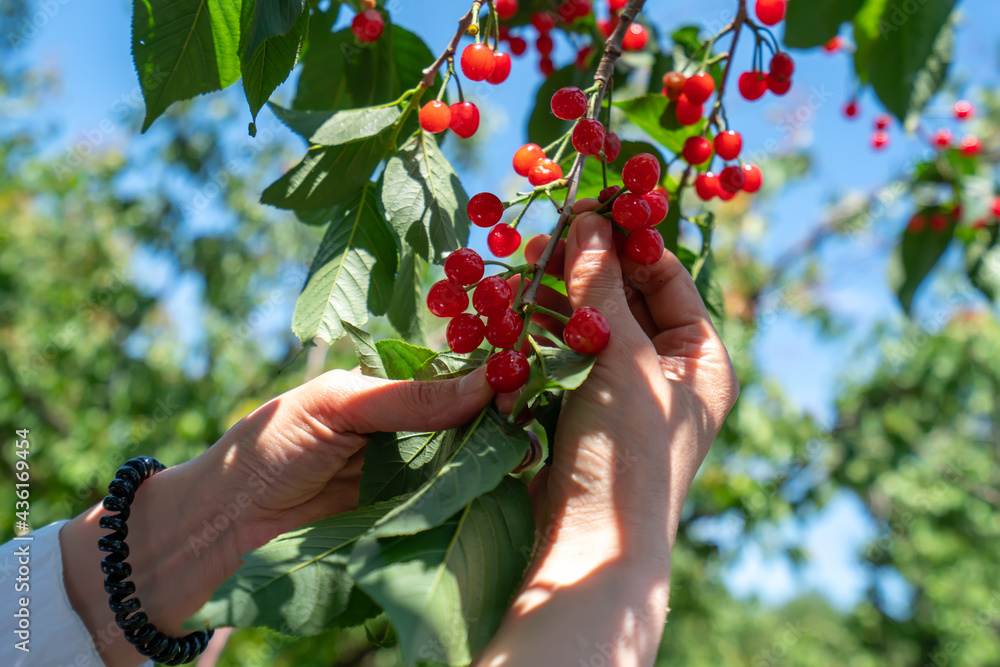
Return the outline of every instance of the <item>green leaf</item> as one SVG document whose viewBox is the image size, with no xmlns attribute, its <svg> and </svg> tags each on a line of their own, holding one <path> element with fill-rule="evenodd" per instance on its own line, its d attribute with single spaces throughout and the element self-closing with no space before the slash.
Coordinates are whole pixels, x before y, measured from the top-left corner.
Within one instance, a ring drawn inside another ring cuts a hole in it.
<svg viewBox="0 0 1000 667">
<path fill-rule="evenodd" d="M 331 222 L 314 259 L 306 285 L 296 304 L 292 324 L 293 331 L 303 343 L 317 337 L 331 344 L 346 333 L 341 323 L 346 322 L 361 327 L 369 320 L 369 301 L 373 292 L 391 293 L 393 276 L 396 265 L 396 242 L 380 210 L 377 195 L 378 184 L 368 182 L 349 204 L 344 215 Z"/>
<path fill-rule="evenodd" d="M 387 218 L 399 237 L 404 240 L 425 259 L 438 258 L 444 253 L 463 247 L 467 242 L 470 224 L 466 212 L 468 198 L 452 166 L 440 151 L 433 136 L 421 130 L 412 136 L 394 157 L 389 159 L 383 178 L 382 199 Z"/>
<path fill-rule="evenodd" d="M 671 36 L 672 41 L 677 45 L 683 48 L 689 57 L 693 56 L 704 49 L 702 43 L 699 38 L 700 30 L 699 26 L 689 25 L 680 28 L 674 31 Z"/>
<path fill-rule="evenodd" d="M 350 553 L 358 539 L 396 505 L 391 501 L 332 516 L 285 534 L 244 555 L 242 566 L 213 593 L 212 597 L 187 624 L 191 627 L 244 627 L 265 626 L 286 634 L 305 636 L 317 634 L 334 625 L 355 625 L 373 610 L 361 600 L 351 600 L 354 583 L 347 570 Z M 355 612 L 341 618 L 348 611 Z"/>
<path fill-rule="evenodd" d="M 912 123 L 943 82 L 952 57 L 953 32 L 949 19 L 956 0 L 928 0 L 919 3 L 912 0 L 889 0 L 878 25 L 880 38 L 872 43 L 868 63 L 870 80 L 874 91 L 882 103 L 903 123 Z"/>
<path fill-rule="evenodd" d="M 665 248 L 675 253 L 678 246 L 679 238 L 680 207 L 677 202 L 677 199 L 671 199 L 669 203 L 669 207 L 666 218 L 655 228 L 660 233 L 664 241 Z"/>
<path fill-rule="evenodd" d="M 785 21 L 784 44 L 791 48 L 811 48 L 825 44 L 837 34 L 842 23 L 850 21 L 861 8 L 866 0 L 789 0 Z"/>
<path fill-rule="evenodd" d="M 650 94 L 661 94 L 663 87 L 663 76 L 670 72 L 675 71 L 674 61 L 671 55 L 660 53 L 654 54 L 654 60 L 650 72 L 650 78 L 648 83 L 647 92 Z"/>
<path fill-rule="evenodd" d="M 414 373 L 414 380 L 433 380 L 448 379 L 463 376 L 484 365 L 491 356 L 487 350 L 480 348 L 463 354 L 447 351 L 439 353 L 429 360 Z"/>
<path fill-rule="evenodd" d="M 375 136 L 394 125 L 402 113 L 396 105 L 354 109 L 338 112 L 314 111 L 299 111 L 270 104 L 271 108 L 288 127 L 308 140 L 310 144 L 330 146 L 340 145 Z"/>
<path fill-rule="evenodd" d="M 380 340 L 375 344 L 379 355 L 386 370 L 388 378 L 396 380 L 407 380 L 412 379 L 417 371 L 429 360 L 434 357 L 436 353 L 429 349 L 417 346 L 401 340 Z"/>
<path fill-rule="evenodd" d="M 987 229 L 976 230 L 976 236 L 966 249 L 965 263 L 967 272 L 971 282 L 984 296 L 993 301 L 997 301 L 1000 296 L 1000 245 L 997 245 L 998 237 L 998 226 L 994 224 Z"/>
<path fill-rule="evenodd" d="M 301 0 L 284 1 L 278 0 L 246 0 L 243 4 L 241 27 L 241 70 L 244 89 L 254 121 L 260 109 L 277 87 L 286 80 L 295 65 L 307 33 L 309 18 L 309 10 L 303 11 L 307 4 Z"/>
<path fill-rule="evenodd" d="M 421 309 L 424 303 L 422 290 L 423 262 L 411 246 L 406 245 L 401 257 L 387 314 L 389 320 L 393 327 L 405 338 L 420 342 L 424 337 L 421 325 Z"/>
<path fill-rule="evenodd" d="M 409 497 L 381 520 L 370 533 L 375 537 L 387 537 L 395 535 L 412 534 L 439 526 L 477 496 L 493 489 L 523 458 L 529 446 L 528 436 L 523 428 L 510 424 L 493 408 L 489 408 L 475 422 L 462 428 L 448 431 L 442 440 L 436 441 L 435 463 L 427 468 L 434 473 Z M 366 471 L 371 486 L 385 483 L 392 469 L 381 467 Z M 400 455 L 396 461 L 396 467 L 409 466 L 407 456 L 401 448 Z M 383 455 L 372 460 L 381 460 Z"/>
<path fill-rule="evenodd" d="M 359 188 L 365 187 L 374 171 L 390 148 L 392 136 L 392 129 L 387 129 L 374 136 L 336 146 L 312 146 L 304 158 L 279 179 L 266 188 L 261 197 L 261 202 L 281 208 L 311 210 L 328 208 L 340 204 L 355 196 Z"/>
<path fill-rule="evenodd" d="M 240 77 L 238 50 L 240 39 L 240 6 L 228 0 L 178 0 L 171 2 L 152 2 L 148 0 L 136 0 L 133 4 L 132 49 L 135 65 L 147 109 L 141 131 L 146 131 L 157 117 L 173 102 L 227 87 Z"/>
<path fill-rule="evenodd" d="M 421 39 L 414 34 L 396 25 L 387 25 L 381 39 L 369 44 L 359 44 L 349 27 L 332 34 L 322 27 L 310 31 L 308 52 L 303 58 L 296 96 L 293 109 L 332 110 L 374 106 L 391 102 L 419 83 L 422 77 L 422 68 L 433 62 L 434 56 Z"/>
<path fill-rule="evenodd" d="M 711 317 L 714 325 L 718 331 L 722 332 L 724 323 L 724 298 L 721 286 L 715 273 L 714 260 L 714 255 L 711 248 L 710 242 L 705 242 L 701 252 L 695 260 L 691 268 L 692 277 Z"/>
<path fill-rule="evenodd" d="M 910 312 L 915 292 L 938 261 L 948 246 L 954 234 L 954 225 L 949 223 L 948 229 L 943 232 L 933 231 L 928 224 L 919 232 L 904 230 L 891 265 L 889 280 L 905 312 Z"/>
<path fill-rule="evenodd" d="M 865 0 L 864 5 L 854 18 L 853 33 L 855 44 L 854 63 L 856 72 L 861 83 L 867 83 L 869 79 L 869 67 L 871 48 L 879 37 L 879 22 L 889 0 Z"/>
<path fill-rule="evenodd" d="M 349 570 L 359 586 L 384 608 L 399 638 L 399 646 L 405 665 L 421 660 L 436 660 L 450 666 L 468 665 L 494 634 L 521 581 L 534 541 L 534 526 L 530 498 L 522 482 L 508 477 L 496 489 L 473 500 L 439 527 L 413 535 L 379 540 L 368 538 L 356 548 Z"/>
<path fill-rule="evenodd" d="M 511 412 L 512 417 L 519 414 L 533 399 L 545 391 L 554 389 L 569 390 L 578 388 L 588 376 L 596 360 L 595 355 L 584 355 L 561 348 L 539 346 L 532 341 L 533 354 L 531 358 L 529 379 L 517 400 Z"/>
<path fill-rule="evenodd" d="M 360 367 L 364 375 L 382 378 L 388 378 L 376 345 L 369 333 L 347 322 L 342 321 L 341 324 L 351 339 L 358 357 Z"/>
<path fill-rule="evenodd" d="M 369 437 L 365 452 L 365 459 L 360 487 L 359 504 L 368 504 L 397 497 L 414 491 L 431 478 L 437 468 L 434 463 L 438 454 L 449 435 L 453 436 L 452 431 L 431 431 L 425 432 L 372 433 Z"/>
<path fill-rule="evenodd" d="M 614 102 L 614 105 L 623 111 L 628 119 L 646 133 L 654 141 L 673 153 L 680 153 L 684 143 L 689 137 L 701 134 L 707 120 L 703 119 L 692 126 L 681 126 L 676 119 L 675 104 L 663 95 L 655 94 Z"/>
</svg>

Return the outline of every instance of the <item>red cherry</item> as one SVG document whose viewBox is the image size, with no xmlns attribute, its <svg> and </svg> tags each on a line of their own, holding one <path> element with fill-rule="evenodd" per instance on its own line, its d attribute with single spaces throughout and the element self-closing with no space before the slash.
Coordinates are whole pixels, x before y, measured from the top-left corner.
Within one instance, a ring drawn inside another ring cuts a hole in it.
<svg viewBox="0 0 1000 667">
<path fill-rule="evenodd" d="M 886 114 L 881 114 L 876 117 L 875 124 L 875 128 L 878 130 L 884 130 L 889 127 L 891 121 L 890 117 Z"/>
<path fill-rule="evenodd" d="M 451 119 L 448 127 L 457 135 L 462 138 L 468 138 L 474 135 L 478 129 L 480 122 L 480 116 L 478 108 L 471 102 L 460 102 L 451 105 L 450 109 Z"/>
<path fill-rule="evenodd" d="M 488 236 L 487 243 L 490 250 L 496 257 L 508 257 L 518 250 L 521 244 L 521 234 L 504 222 L 493 227 Z"/>
<path fill-rule="evenodd" d="M 522 332 L 523 322 L 516 312 L 508 308 L 500 313 L 489 317 L 486 328 L 485 338 L 490 344 L 498 348 L 510 348 L 515 346 Z"/>
<path fill-rule="evenodd" d="M 610 37 L 610 36 L 617 26 L 619 22 L 619 18 L 617 15 L 613 15 L 610 20 L 597 20 L 597 26 L 602 35 L 606 38 Z"/>
<path fill-rule="evenodd" d="M 751 164 L 745 164 L 743 169 L 745 180 L 742 190 L 748 193 L 756 193 L 762 187 L 763 175 L 761 170 L 758 166 Z"/>
<path fill-rule="evenodd" d="M 432 133 L 438 133 L 443 131 L 448 128 L 451 122 L 451 112 L 449 106 L 444 102 L 437 100 L 433 100 L 426 103 L 421 109 L 419 116 L 419 120 L 422 128 L 426 131 Z"/>
<path fill-rule="evenodd" d="M 645 227 L 651 216 L 651 208 L 647 201 L 640 195 L 627 192 L 616 198 L 611 209 L 615 222 L 627 230 L 637 230 Z"/>
<path fill-rule="evenodd" d="M 942 150 L 947 149 L 951 146 L 953 138 L 951 131 L 947 129 L 939 129 L 934 135 L 932 141 L 937 148 Z"/>
<path fill-rule="evenodd" d="M 482 81 L 487 79 L 492 73 L 495 67 L 495 57 L 493 51 L 485 44 L 470 44 L 463 51 L 460 62 L 462 71 L 467 78 L 473 81 Z"/>
<path fill-rule="evenodd" d="M 556 15 L 551 12 L 546 11 L 544 12 L 538 12 L 533 15 L 531 22 L 539 34 L 546 34 L 552 30 L 555 26 L 557 21 Z"/>
<path fill-rule="evenodd" d="M 554 48 L 554 43 L 550 35 L 546 33 L 541 35 L 537 38 L 535 43 L 536 49 L 541 56 L 549 56 L 552 52 Z"/>
<path fill-rule="evenodd" d="M 586 96 L 581 89 L 574 87 L 565 87 L 556 91 L 551 98 L 551 109 L 554 115 L 559 118 L 565 120 L 574 120 L 580 118 L 586 113 L 588 106 L 588 101 Z"/>
<path fill-rule="evenodd" d="M 992 212 L 995 217 L 1000 217 L 1000 197 L 994 197 L 992 204 Z"/>
<path fill-rule="evenodd" d="M 543 56 L 539 62 L 539 71 L 547 78 L 551 76 L 554 73 L 555 69 L 554 63 L 551 58 L 547 56 Z"/>
<path fill-rule="evenodd" d="M 614 197 L 621 189 L 619 186 L 610 186 L 607 188 L 602 190 L 599 195 L 598 199 L 599 203 L 605 203 Z"/>
<path fill-rule="evenodd" d="M 823 47 L 827 53 L 834 53 L 842 49 L 843 45 L 843 38 L 838 35 L 832 38 L 825 43 Z"/>
<path fill-rule="evenodd" d="M 683 93 L 678 99 L 676 103 L 676 116 L 678 121 L 681 125 L 688 126 L 693 125 L 700 121 L 704 113 L 704 104 L 693 104 Z"/>
<path fill-rule="evenodd" d="M 606 131 L 603 150 L 606 162 L 614 162 L 620 153 L 621 149 L 621 143 L 619 137 L 614 132 Z"/>
<path fill-rule="evenodd" d="M 444 268 L 447 277 L 463 286 L 475 284 L 484 276 L 484 262 L 478 253 L 470 248 L 461 248 L 449 254 L 445 261 Z"/>
<path fill-rule="evenodd" d="M 692 76 L 685 81 L 683 88 L 683 93 L 692 104 L 702 104 L 710 98 L 715 89 L 715 83 L 713 77 L 706 73 L 700 73 Z"/>
<path fill-rule="evenodd" d="M 657 230 L 648 228 L 634 231 L 627 238 L 625 246 L 625 255 L 634 262 L 641 265 L 651 265 L 660 259 L 664 250 L 664 243 L 661 235 Z"/>
<path fill-rule="evenodd" d="M 577 53 L 574 63 L 577 69 L 585 71 L 589 68 L 588 62 L 590 55 L 593 51 L 592 47 L 588 45 L 580 49 Z"/>
<path fill-rule="evenodd" d="M 742 148 L 742 138 L 739 133 L 731 130 L 727 130 L 717 135 L 714 140 L 714 144 L 715 152 L 724 160 L 733 160 L 737 158 Z"/>
<path fill-rule="evenodd" d="M 720 191 L 733 194 L 742 189 L 745 183 L 745 175 L 743 170 L 738 166 L 726 166 L 719 175 Z"/>
<path fill-rule="evenodd" d="M 599 310 L 588 307 L 583 307 L 576 310 L 569 319 L 565 326 L 563 334 L 563 340 L 571 350 L 581 354 L 596 354 L 605 348 L 610 338 L 610 326 L 607 320 Z"/>
<path fill-rule="evenodd" d="M 487 363 L 486 378 L 490 387 L 497 393 L 508 393 L 516 391 L 525 385 L 530 375 L 530 366 L 528 360 L 521 352 L 514 350 L 504 350 L 493 355 Z"/>
<path fill-rule="evenodd" d="M 594 156 L 599 154 L 603 148 L 605 139 L 605 128 L 601 122 L 593 119 L 583 119 L 578 122 L 573 131 L 572 136 L 572 142 L 574 147 L 579 153 L 589 156 Z"/>
<path fill-rule="evenodd" d="M 791 79 L 782 79 L 777 77 L 772 73 L 768 73 L 765 79 L 767 89 L 776 95 L 781 96 L 785 95 L 789 91 L 792 84 Z"/>
<path fill-rule="evenodd" d="M 501 313 L 510 306 L 510 302 L 512 295 L 511 289 L 507 282 L 496 276 L 491 276 L 481 280 L 473 292 L 472 303 L 475 310 L 483 316 L 490 317 Z"/>
<path fill-rule="evenodd" d="M 962 139 L 960 146 L 960 150 L 963 155 L 971 157 L 979 154 L 981 150 L 981 142 L 976 136 L 968 135 Z"/>
<path fill-rule="evenodd" d="M 487 78 L 488 82 L 495 85 L 502 83 L 508 78 L 511 70 L 511 56 L 506 53 L 498 52 L 494 54 L 494 68 L 492 72 Z"/>
<path fill-rule="evenodd" d="M 484 339 L 485 327 L 481 319 L 476 315 L 469 313 L 464 313 L 456 316 L 449 323 L 446 330 L 446 337 L 448 346 L 451 351 L 461 354 L 469 353 L 478 348 Z"/>
<path fill-rule="evenodd" d="M 669 210 L 669 201 L 666 195 L 657 189 L 641 196 L 650 207 L 650 215 L 646 225 L 648 227 L 653 227 L 661 223 L 665 218 Z"/>
<path fill-rule="evenodd" d="M 452 279 L 445 279 L 434 284 L 428 291 L 427 300 L 428 310 L 437 317 L 453 317 L 465 311 L 469 304 L 469 297 L 461 285 Z"/>
<path fill-rule="evenodd" d="M 741 74 L 738 80 L 738 87 L 741 94 L 744 98 L 750 101 L 756 100 L 763 96 L 767 90 L 767 85 L 765 77 L 761 72 L 749 71 Z"/>
<path fill-rule="evenodd" d="M 548 158 L 543 158 L 535 163 L 531 168 L 528 175 L 529 183 L 536 187 L 545 185 L 560 179 L 564 176 L 560 165 L 553 160 Z"/>
<path fill-rule="evenodd" d="M 888 133 L 882 130 L 876 130 L 873 134 L 871 139 L 872 147 L 876 150 L 882 150 L 888 145 L 889 139 Z"/>
<path fill-rule="evenodd" d="M 714 197 L 718 196 L 720 189 L 719 180 L 717 175 L 710 171 L 698 175 L 695 180 L 695 190 L 700 199 L 704 201 L 709 201 Z"/>
<path fill-rule="evenodd" d="M 786 52 L 777 52 L 771 59 L 769 66 L 770 73 L 781 79 L 791 79 L 795 69 L 795 63 L 791 56 Z"/>
<path fill-rule="evenodd" d="M 721 186 L 721 174 L 720 176 L 720 185 L 718 191 L 718 196 L 720 200 L 728 202 L 736 196 L 737 192 L 731 192 L 727 190 Z"/>
<path fill-rule="evenodd" d="M 513 166 L 516 172 L 522 176 L 528 176 L 531 168 L 538 161 L 546 157 L 542 148 L 532 142 L 524 145 L 515 152 L 513 160 Z"/>
<path fill-rule="evenodd" d="M 494 194 L 485 192 L 474 195 L 469 201 L 467 208 L 467 214 L 470 220 L 477 226 L 486 228 L 491 227 L 501 220 L 504 209 L 502 201 Z"/>
<path fill-rule="evenodd" d="M 699 136 L 690 137 L 686 140 L 682 150 L 682 155 L 684 159 L 688 164 L 693 166 L 702 164 L 712 156 L 712 144 L 706 138 Z"/>
<path fill-rule="evenodd" d="M 960 100 L 955 103 L 954 108 L 954 114 L 959 120 L 964 120 L 970 117 L 974 114 L 974 108 L 970 101 L 964 100 Z"/>
<path fill-rule="evenodd" d="M 912 216 L 908 223 L 906 231 L 910 233 L 918 233 L 924 230 L 926 226 L 926 220 L 921 214 L 917 213 Z"/>
<path fill-rule="evenodd" d="M 566 0 L 558 6 L 557 12 L 562 20 L 567 23 L 571 23 L 577 19 L 585 17 L 591 13 L 592 9 L 590 0 Z"/>
<path fill-rule="evenodd" d="M 948 220 L 942 213 L 936 213 L 931 217 L 930 224 L 931 232 L 939 233 L 944 232 L 948 227 Z"/>
<path fill-rule="evenodd" d="M 370 9 L 359 13 L 354 17 L 351 27 L 352 31 L 358 40 L 365 43 L 370 43 L 379 39 L 384 29 L 384 20 L 381 14 L 375 9 Z"/>
<path fill-rule="evenodd" d="M 518 7 L 518 0 L 496 0 L 494 4 L 497 14 L 500 19 L 505 20 L 512 18 L 517 13 Z"/>
<path fill-rule="evenodd" d="M 672 101 L 676 101 L 684 91 L 686 80 L 683 74 L 676 72 L 669 72 L 663 75 L 663 85 L 664 89 L 663 94 Z M 714 89 L 714 79 L 712 83 Z"/>
<path fill-rule="evenodd" d="M 650 37 L 644 26 L 638 23 L 632 23 L 629 27 L 624 36 L 622 43 L 622 49 L 627 52 L 643 50 L 646 46 Z"/>
<path fill-rule="evenodd" d="M 627 4 L 628 0 L 608 0 L 609 9 L 612 14 L 616 13 L 623 9 Z"/>
<path fill-rule="evenodd" d="M 523 38 L 516 36 L 510 38 L 508 43 L 512 55 L 516 56 L 520 56 L 524 54 L 527 48 L 527 42 Z"/>
<path fill-rule="evenodd" d="M 784 19 L 787 5 L 786 0 L 757 0 L 755 7 L 755 12 L 759 20 L 764 24 L 770 26 L 775 25 Z"/>
<path fill-rule="evenodd" d="M 633 193 L 639 195 L 645 194 L 655 188 L 660 178 L 660 164 L 658 159 L 651 154 L 642 153 L 632 157 L 625 163 L 622 174 L 623 184 Z"/>
<path fill-rule="evenodd" d="M 846 117 L 850 118 L 854 118 L 858 115 L 859 111 L 859 107 L 856 101 L 852 100 L 843 106 L 843 111 Z"/>
</svg>

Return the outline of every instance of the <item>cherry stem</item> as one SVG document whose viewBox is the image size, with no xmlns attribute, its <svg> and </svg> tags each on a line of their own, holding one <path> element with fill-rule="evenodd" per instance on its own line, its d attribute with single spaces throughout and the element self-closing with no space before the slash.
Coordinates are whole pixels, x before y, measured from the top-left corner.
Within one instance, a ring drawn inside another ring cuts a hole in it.
<svg viewBox="0 0 1000 667">
<path fill-rule="evenodd" d="M 511 229 L 516 229 L 518 224 L 534 201 L 539 196 L 539 192 L 533 192 L 528 198 L 523 208 L 518 213 L 514 220 L 510 224 Z"/>
<path fill-rule="evenodd" d="M 569 187 L 558 222 L 548 242 L 539 259 L 531 282 L 518 301 L 518 305 L 530 305 L 535 303 L 536 296 L 546 267 L 554 252 L 558 241 L 570 218 L 587 156 L 578 153 L 567 178 Z M 614 66 L 622 52 L 622 43 L 626 33 L 645 4 L 645 0 L 629 0 L 620 17 L 619 23 L 605 43 L 604 52 L 597 68 L 594 79 L 600 85 L 590 118 L 594 116 L 593 111 L 600 111 L 604 94 L 612 81 Z M 742 10 L 745 17 L 745 0 L 740 0 Z"/>
<path fill-rule="evenodd" d="M 472 6 L 472 19 L 466 30 L 469 35 L 476 37 L 476 43 L 480 43 L 480 36 L 479 17 L 481 9 L 482 0 L 476 0 Z"/>
<path fill-rule="evenodd" d="M 477 0 L 470 9 L 459 21 L 458 28 L 446 48 L 433 63 L 422 71 L 423 75 L 421 85 L 425 88 L 429 88 L 433 85 L 435 77 L 441 66 L 448 58 L 453 58 L 457 50 L 457 46 L 469 27 L 472 23 L 474 17 L 478 20 L 479 10 L 481 6 L 481 2 Z"/>
<path fill-rule="evenodd" d="M 717 99 L 714 107 L 712 113 L 709 118 L 709 124 L 717 123 L 717 118 L 722 106 L 723 95 L 731 72 L 737 44 L 740 34 L 742 26 L 748 22 L 748 18 L 746 6 L 746 0 L 739 0 L 738 10 L 736 16 L 732 22 L 731 27 L 734 32 L 733 39 L 729 49 L 730 56 L 727 61 L 725 67 L 717 94 Z"/>
<path fill-rule="evenodd" d="M 526 307 L 525 312 L 530 314 L 535 312 L 546 315 L 558 320 L 564 324 L 568 323 L 569 317 L 547 308 L 541 306 L 537 304 L 532 304 Z"/>
<path fill-rule="evenodd" d="M 615 200 L 623 194 L 628 192 L 628 188 L 623 186 L 610 198 L 593 211 L 594 213 L 603 214 L 611 209 Z"/>
</svg>

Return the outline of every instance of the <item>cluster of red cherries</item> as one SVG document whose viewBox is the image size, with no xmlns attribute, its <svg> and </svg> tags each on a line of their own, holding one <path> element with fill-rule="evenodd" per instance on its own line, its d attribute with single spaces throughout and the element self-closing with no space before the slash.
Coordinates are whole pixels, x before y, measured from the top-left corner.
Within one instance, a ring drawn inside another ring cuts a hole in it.
<svg viewBox="0 0 1000 667">
<path fill-rule="evenodd" d="M 888 132 L 891 122 L 890 115 L 882 113 L 875 117 L 874 124 L 874 131 L 871 138 L 871 145 L 876 150 L 882 150 L 888 146 L 890 139 Z M 955 139 L 952 130 L 947 128 L 940 128 L 927 138 L 930 144 L 939 151 L 951 150 L 955 145 Z M 957 147 L 960 153 L 968 157 L 974 157 L 980 154 L 982 147 L 981 141 L 976 135 L 967 134 L 959 140 Z M 972 103 L 966 100 L 959 100 L 954 105 L 952 111 L 954 118 L 961 122 L 970 119 L 975 114 L 975 109 Z M 844 106 L 844 113 L 849 118 L 855 118 L 859 113 L 859 108 L 856 100 L 851 100 Z"/>
<path fill-rule="evenodd" d="M 455 353 L 470 353 L 485 341 L 500 350 L 492 355 L 487 363 L 486 378 L 492 389 L 499 393 L 513 392 L 524 386 L 530 374 L 529 362 L 523 351 L 525 343 L 523 335 L 526 317 L 512 309 L 514 293 L 509 283 L 501 276 L 484 276 L 485 264 L 481 256 L 470 248 L 462 248 L 448 255 L 444 266 L 446 278 L 430 287 L 427 297 L 427 307 L 437 317 L 451 318 L 446 330 L 448 347 Z M 594 308 L 579 308 L 565 321 L 563 340 L 570 349 L 582 354 L 596 354 L 606 346 L 610 338 L 610 327 L 605 317 Z M 466 312 L 470 304 L 468 290 L 472 290 L 471 303 L 475 313 Z"/>
</svg>

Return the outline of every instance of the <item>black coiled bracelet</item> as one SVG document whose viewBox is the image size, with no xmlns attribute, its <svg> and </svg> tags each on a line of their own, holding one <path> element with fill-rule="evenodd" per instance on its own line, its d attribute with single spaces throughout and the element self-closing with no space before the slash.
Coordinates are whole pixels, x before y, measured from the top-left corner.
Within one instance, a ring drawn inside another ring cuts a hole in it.
<svg viewBox="0 0 1000 667">
<path fill-rule="evenodd" d="M 118 471 L 108 487 L 109 494 L 103 501 L 104 509 L 118 514 L 101 516 L 99 523 L 101 527 L 113 531 L 98 540 L 99 549 L 109 554 L 102 559 L 101 568 L 106 576 L 104 586 L 109 596 L 109 606 L 126 639 L 144 656 L 164 665 L 180 665 L 192 660 L 205 650 L 215 630 L 193 632 L 180 639 L 169 637 L 158 630 L 145 613 L 140 610 L 141 603 L 138 597 L 127 598 L 136 592 L 135 584 L 127 579 L 133 571 L 128 562 L 129 548 L 125 541 L 128 534 L 127 521 L 136 490 L 143 481 L 166 468 L 154 458 L 142 456 L 128 460 Z"/>
</svg>

